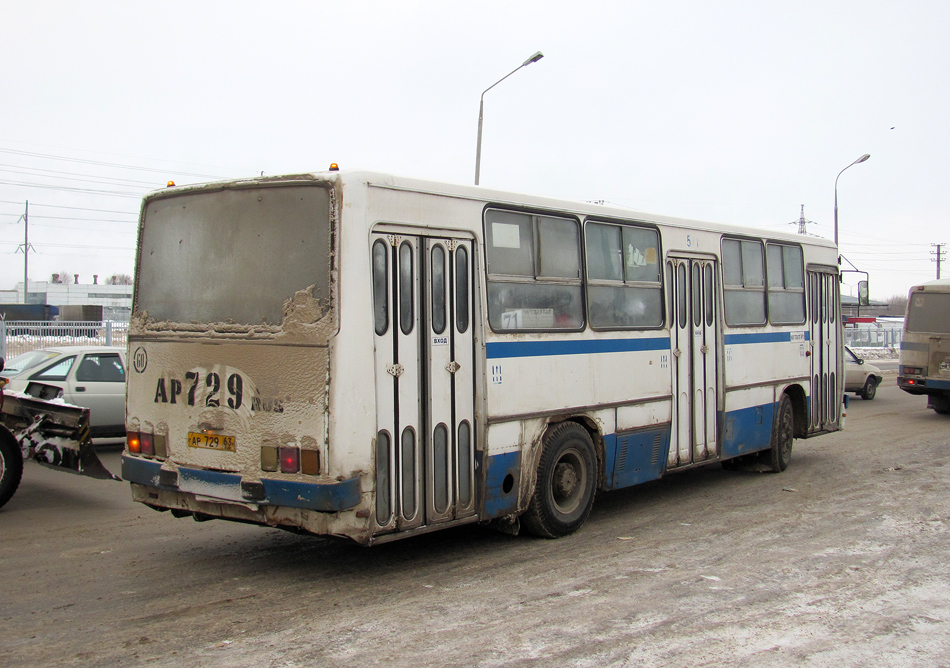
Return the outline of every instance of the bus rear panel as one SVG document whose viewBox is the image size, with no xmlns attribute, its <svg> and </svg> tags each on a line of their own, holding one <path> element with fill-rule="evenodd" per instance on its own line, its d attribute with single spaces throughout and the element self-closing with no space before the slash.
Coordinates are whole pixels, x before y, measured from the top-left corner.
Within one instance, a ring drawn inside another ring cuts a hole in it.
<svg viewBox="0 0 950 668">
<path fill-rule="evenodd" d="M 899 387 L 908 393 L 928 396 L 928 407 L 941 414 L 950 414 L 950 280 L 942 279 L 912 287 L 909 296 L 900 353 Z"/>
</svg>

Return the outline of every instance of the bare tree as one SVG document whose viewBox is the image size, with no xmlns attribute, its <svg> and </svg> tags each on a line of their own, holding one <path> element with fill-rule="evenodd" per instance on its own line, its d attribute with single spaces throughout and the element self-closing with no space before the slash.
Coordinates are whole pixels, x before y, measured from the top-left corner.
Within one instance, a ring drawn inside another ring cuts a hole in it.
<svg viewBox="0 0 950 668">
<path fill-rule="evenodd" d="M 115 274 L 106 279 L 106 284 L 111 285 L 133 285 L 133 280 L 131 276 L 127 274 Z"/>
<path fill-rule="evenodd" d="M 907 306 L 908 298 L 907 294 L 897 294 L 885 300 L 888 305 L 882 314 L 883 315 L 900 317 L 905 315 Z"/>
</svg>

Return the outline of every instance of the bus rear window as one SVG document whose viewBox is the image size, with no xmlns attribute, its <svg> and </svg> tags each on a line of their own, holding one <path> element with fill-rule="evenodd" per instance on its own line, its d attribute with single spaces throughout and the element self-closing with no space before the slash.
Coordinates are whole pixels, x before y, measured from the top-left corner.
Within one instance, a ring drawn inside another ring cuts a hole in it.
<svg viewBox="0 0 950 668">
<path fill-rule="evenodd" d="M 950 333 L 950 293 L 932 293 L 917 293 L 911 295 L 906 326 L 907 332 L 928 333 Z"/>
<path fill-rule="evenodd" d="M 314 185 L 273 186 L 214 190 L 149 200 L 140 237 L 140 262 L 136 293 L 136 310 L 146 312 L 151 320 L 187 323 L 281 324 L 283 304 L 298 291 L 313 287 L 312 294 L 327 309 L 329 293 L 330 202 L 328 189 Z"/>
</svg>

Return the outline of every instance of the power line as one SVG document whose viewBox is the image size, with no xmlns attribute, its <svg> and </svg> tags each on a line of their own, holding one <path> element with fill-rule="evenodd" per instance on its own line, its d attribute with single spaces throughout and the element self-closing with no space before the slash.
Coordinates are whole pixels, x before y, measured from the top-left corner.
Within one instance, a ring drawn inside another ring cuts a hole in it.
<svg viewBox="0 0 950 668">
<path fill-rule="evenodd" d="M 84 207 L 76 207 L 60 205 L 38 204 L 33 203 L 34 207 L 54 208 L 89 211 L 104 213 L 109 213 L 126 214 L 130 212 L 124 211 L 108 210 Z M 12 201 L 0 200 L 0 203 L 22 205 L 23 201 Z"/>
<path fill-rule="evenodd" d="M 188 176 L 200 178 L 208 178 L 213 179 L 224 178 L 219 175 L 213 175 L 194 173 L 182 172 L 175 170 L 152 168 L 99 161 L 77 158 L 71 158 L 63 156 L 59 156 L 12 149 L 0 148 L 0 153 L 4 153 L 69 162 L 102 166 L 139 171 L 167 174 L 172 173 L 181 176 Z"/>
<path fill-rule="evenodd" d="M 142 197 L 142 193 L 137 194 L 91 189 L 68 187 L 70 186 L 57 186 L 42 184 L 16 182 L 0 180 L 0 184 L 27 187 L 31 187 L 80 193 L 123 197 L 139 199 Z"/>
<path fill-rule="evenodd" d="M 94 175 L 26 167 L 20 167 L 0 164 L 0 172 L 4 172 L 28 176 L 35 176 L 43 178 L 58 178 L 68 180 L 78 180 L 83 181 L 150 186 L 154 186 L 155 181 L 141 181 L 129 179 L 118 179 L 102 176 L 98 176 Z"/>
</svg>

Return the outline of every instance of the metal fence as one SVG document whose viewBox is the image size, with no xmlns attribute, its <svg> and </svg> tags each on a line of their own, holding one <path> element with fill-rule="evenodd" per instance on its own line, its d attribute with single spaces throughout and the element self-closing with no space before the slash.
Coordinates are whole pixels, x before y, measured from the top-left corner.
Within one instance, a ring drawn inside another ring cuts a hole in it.
<svg viewBox="0 0 950 668">
<path fill-rule="evenodd" d="M 85 321 L 7 321 L 0 319 L 0 357 L 8 359 L 35 349 L 61 346 L 84 345 L 127 346 L 128 322 L 118 321 L 91 322 Z"/>
<path fill-rule="evenodd" d="M 899 348 L 902 340 L 902 328 L 896 327 L 876 327 L 874 328 L 846 328 L 843 330 L 844 336 L 844 344 L 850 347 L 890 347 Z"/>
</svg>

